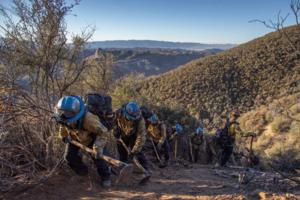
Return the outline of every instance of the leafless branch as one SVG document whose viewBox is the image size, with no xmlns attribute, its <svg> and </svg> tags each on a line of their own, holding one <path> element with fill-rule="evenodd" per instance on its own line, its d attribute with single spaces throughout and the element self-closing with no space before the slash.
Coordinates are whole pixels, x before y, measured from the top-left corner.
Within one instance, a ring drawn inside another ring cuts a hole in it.
<svg viewBox="0 0 300 200">
<path fill-rule="evenodd" d="M 268 21 L 256 19 L 254 20 L 250 20 L 249 23 L 258 23 L 256 22 L 263 24 L 265 27 L 279 32 L 283 38 L 287 41 L 289 45 L 293 50 L 297 56 L 300 56 L 300 47 L 293 42 L 291 38 L 288 34 L 286 30 L 284 29 L 285 27 L 284 25 L 289 15 L 290 14 L 287 14 L 284 16 L 281 15 L 281 11 L 279 11 L 276 16 L 276 19 L 274 20 L 268 20 Z M 298 30 L 300 30 L 299 20 L 300 4 L 300 0 L 291 0 L 290 7 L 294 15 L 297 27 L 298 27 Z"/>
<path fill-rule="evenodd" d="M 290 7 L 295 17 L 296 23 L 298 25 L 299 25 L 299 21 L 300 5 L 300 0 L 291 0 Z"/>
</svg>

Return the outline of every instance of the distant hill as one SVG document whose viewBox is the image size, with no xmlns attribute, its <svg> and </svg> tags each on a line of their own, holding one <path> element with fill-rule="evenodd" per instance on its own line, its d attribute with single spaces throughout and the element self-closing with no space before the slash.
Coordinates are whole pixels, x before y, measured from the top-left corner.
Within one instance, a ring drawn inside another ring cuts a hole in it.
<svg viewBox="0 0 300 200">
<path fill-rule="evenodd" d="M 89 42 L 88 44 L 88 48 L 96 49 L 97 48 L 147 48 L 174 49 L 180 49 L 191 50 L 195 50 L 199 51 L 209 49 L 221 49 L 223 50 L 231 48 L 237 45 L 235 44 L 208 44 L 198 43 L 176 42 L 163 41 L 147 40 L 113 40 L 111 41 L 101 41 Z"/>
<path fill-rule="evenodd" d="M 225 113 L 231 106 L 239 106 L 243 112 L 251 109 L 255 106 L 266 104 L 274 99 L 297 91 L 300 87 L 300 59 L 289 45 L 286 39 L 282 38 L 278 32 L 274 32 L 234 48 L 222 52 L 216 55 L 208 56 L 191 62 L 183 66 L 157 77 L 150 77 L 142 81 L 138 90 L 141 94 L 158 103 L 164 102 L 167 106 L 179 106 L 187 110 L 192 114 L 200 110 L 206 110 L 218 114 Z M 284 30 L 290 37 L 291 41 L 296 45 L 300 46 L 300 31 L 299 27 L 290 27 Z"/>
<path fill-rule="evenodd" d="M 140 48 L 126 49 L 120 48 L 122 49 L 101 49 L 97 50 L 111 53 L 114 55 L 115 63 L 113 67 L 114 74 L 114 79 L 117 79 L 127 74 L 135 72 L 142 73 L 146 76 L 156 75 L 164 73 L 168 71 L 176 68 L 181 65 L 185 64 L 190 61 L 196 59 L 206 56 L 216 54 L 222 51 L 218 49 L 212 49 L 200 51 L 194 51 L 178 49 L 156 49 Z M 85 56 L 90 58 L 88 59 L 93 59 L 95 56 L 96 49 L 89 49 L 84 52 Z"/>
</svg>

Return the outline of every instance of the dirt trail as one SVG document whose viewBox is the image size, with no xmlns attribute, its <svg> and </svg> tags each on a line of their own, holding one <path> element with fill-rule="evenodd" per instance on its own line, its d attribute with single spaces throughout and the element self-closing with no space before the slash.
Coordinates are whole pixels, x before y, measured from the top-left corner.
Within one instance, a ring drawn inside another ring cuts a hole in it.
<svg viewBox="0 0 300 200">
<path fill-rule="evenodd" d="M 43 184 L 37 187 L 19 195 L 9 194 L 3 199 L 27 199 L 25 200 L 40 199 L 58 200 L 69 199 L 79 199 L 83 200 L 90 199 L 216 199 L 262 199 L 267 196 L 267 199 L 300 199 L 300 195 L 295 191 L 289 192 L 294 194 L 281 193 L 281 194 L 276 193 L 276 197 L 272 197 L 272 188 L 267 189 L 258 184 L 238 185 L 238 178 L 231 175 L 233 173 L 237 174 L 241 169 L 229 169 L 217 171 L 210 166 L 204 165 L 194 164 L 189 166 L 176 165 L 162 169 L 158 168 L 154 170 L 152 179 L 147 185 L 143 186 L 138 185 L 137 181 L 138 175 L 131 181 L 126 184 L 114 184 L 112 188 L 105 190 L 99 184 L 98 176 L 93 173 L 88 177 L 79 177 L 71 173 L 56 175 Z"/>
</svg>

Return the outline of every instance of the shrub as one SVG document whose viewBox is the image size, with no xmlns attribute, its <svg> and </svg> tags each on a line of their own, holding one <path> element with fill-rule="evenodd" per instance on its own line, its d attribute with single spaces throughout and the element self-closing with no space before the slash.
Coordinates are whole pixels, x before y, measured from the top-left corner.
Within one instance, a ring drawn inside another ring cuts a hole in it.
<svg viewBox="0 0 300 200">
<path fill-rule="evenodd" d="M 267 109 L 264 107 L 262 107 L 257 110 L 251 111 L 247 113 L 238 119 L 241 125 L 241 126 L 244 130 L 256 132 L 260 132 L 268 122 L 265 117 L 267 112 Z"/>
<path fill-rule="evenodd" d="M 279 116 L 275 118 L 271 124 L 272 131 L 277 134 L 280 134 L 288 132 L 290 128 L 291 124 L 292 121 L 286 117 L 282 116 Z"/>
<path fill-rule="evenodd" d="M 116 109 L 118 108 L 125 103 L 131 101 L 135 101 L 140 104 L 144 104 L 146 103 L 146 99 L 138 92 L 137 87 L 137 83 L 143 78 L 144 78 L 143 74 L 142 74 L 133 73 L 128 75 L 117 81 L 116 82 L 114 86 L 109 93 L 111 94 L 113 107 Z"/>
<path fill-rule="evenodd" d="M 288 171 L 293 171 L 293 169 L 300 167 L 300 157 L 299 153 L 300 145 L 300 113 L 298 113 L 298 97 L 299 93 L 284 97 L 278 100 L 275 100 L 267 106 L 263 106 L 242 115 L 240 119 L 241 125 L 243 129 L 247 130 L 253 127 L 261 127 L 262 132 L 254 143 L 253 146 L 255 152 L 262 158 L 261 166 L 267 167 L 271 164 L 278 169 Z"/>
<path fill-rule="evenodd" d="M 299 114 L 300 112 L 300 103 L 299 103 L 292 105 L 289 109 L 290 113 L 293 115 Z"/>
<path fill-rule="evenodd" d="M 268 156 L 267 158 L 268 162 L 272 164 L 273 166 L 282 171 L 286 171 L 293 172 L 295 171 L 293 170 L 300 167 L 300 159 L 299 150 L 294 148 L 290 146 L 292 144 L 286 143 L 278 142 L 275 144 L 270 148 L 265 151 Z"/>
</svg>

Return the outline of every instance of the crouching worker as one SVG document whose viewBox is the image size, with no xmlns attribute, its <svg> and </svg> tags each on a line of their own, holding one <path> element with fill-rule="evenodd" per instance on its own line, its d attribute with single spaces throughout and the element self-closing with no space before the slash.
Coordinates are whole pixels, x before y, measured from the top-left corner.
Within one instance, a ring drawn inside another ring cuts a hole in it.
<svg viewBox="0 0 300 200">
<path fill-rule="evenodd" d="M 153 146 L 156 156 L 160 163 L 160 167 L 164 167 L 168 165 L 170 155 L 170 148 L 169 144 L 167 140 L 167 129 L 165 124 L 159 121 L 159 120 L 156 114 L 152 112 L 147 113 L 142 111 L 142 113 L 146 123 L 146 128 L 148 135 L 153 142 Z M 164 161 L 161 160 L 160 155 L 161 154 L 165 155 L 164 156 Z"/>
<path fill-rule="evenodd" d="M 66 96 L 61 98 L 57 104 L 55 110 L 55 115 L 56 121 L 60 124 L 59 131 L 59 135 L 62 139 L 63 142 L 67 144 L 66 147 L 65 159 L 72 170 L 77 174 L 83 176 L 88 174 L 88 170 L 87 166 L 83 163 L 82 159 L 79 153 L 80 148 L 69 142 L 74 140 L 92 149 L 96 152 L 95 155 L 91 155 L 94 162 L 97 168 L 98 173 L 101 177 L 101 183 L 103 187 L 111 187 L 111 182 L 110 171 L 108 166 L 105 161 L 100 159 L 100 157 L 103 153 L 103 149 L 105 146 L 107 139 L 107 128 L 100 122 L 98 117 L 87 111 L 85 105 L 83 101 L 80 97 L 76 96 Z"/>
<path fill-rule="evenodd" d="M 134 163 L 143 171 L 144 175 L 143 180 L 147 180 L 150 178 L 151 174 L 148 166 L 148 162 L 142 150 L 145 143 L 146 137 L 146 131 L 144 119 L 142 117 L 140 108 L 138 104 L 134 102 L 129 102 L 116 111 L 116 125 L 114 131 L 114 135 L 117 140 L 117 146 L 120 160 L 124 162 L 128 162 L 130 160 L 138 162 L 139 163 Z"/>
</svg>

